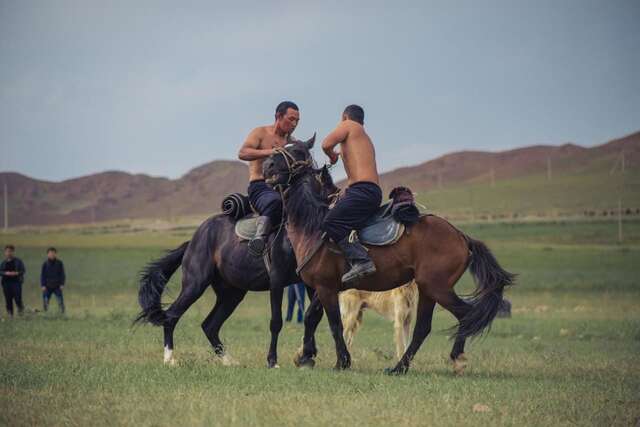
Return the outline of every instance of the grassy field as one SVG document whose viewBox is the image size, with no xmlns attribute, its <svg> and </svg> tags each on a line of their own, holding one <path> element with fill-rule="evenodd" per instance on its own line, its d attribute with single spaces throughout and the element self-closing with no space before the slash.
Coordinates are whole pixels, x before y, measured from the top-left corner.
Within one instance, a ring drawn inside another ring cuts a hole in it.
<svg viewBox="0 0 640 427">
<path fill-rule="evenodd" d="M 601 218 L 606 210 L 607 216 L 617 215 L 618 203 L 621 199 L 623 211 L 630 209 L 637 218 L 640 205 L 640 169 L 635 168 L 624 174 L 610 174 L 610 164 L 592 164 L 592 168 L 568 173 L 557 173 L 550 182 L 544 173 L 503 180 L 496 180 L 493 186 L 488 178 L 472 183 L 448 186 L 418 194 L 418 200 L 431 211 L 454 218 L 460 218 L 480 220 L 490 218 L 556 217 L 582 215 L 587 211 Z"/>
<path fill-rule="evenodd" d="M 222 337 L 239 367 L 224 367 L 214 359 L 199 325 L 213 305 L 214 295 L 209 290 L 182 319 L 176 331 L 176 354 L 179 366 L 163 367 L 161 331 L 150 326 L 131 328 L 136 308 L 136 272 L 148 261 L 189 237 L 189 228 L 161 232 L 82 229 L 0 235 L 1 243 L 15 242 L 28 270 L 24 294 L 29 311 L 24 317 L 10 320 L 3 315 L 0 325 L 0 425 L 488 425 L 634 425 L 640 416 L 640 221 L 625 222 L 625 244 L 616 244 L 617 226 L 614 222 L 592 222 L 504 224 L 466 224 L 461 228 L 488 243 L 505 268 L 520 274 L 518 285 L 507 293 L 513 304 L 513 318 L 496 320 L 491 334 L 468 345 L 469 368 L 463 377 L 454 376 L 446 358 L 452 345 L 443 331 L 455 323 L 452 316 L 438 308 L 433 331 L 417 356 L 407 377 L 384 377 L 382 369 L 393 364 L 392 324 L 369 312 L 354 345 L 352 371 L 334 372 L 335 353 L 325 320 L 319 328 L 319 360 L 315 370 L 296 370 L 291 362 L 302 333 L 301 326 L 287 324 L 282 333 L 279 351 L 281 370 L 265 369 L 269 310 L 267 294 L 250 294 L 222 330 Z M 57 314 L 55 300 L 49 313 L 33 312 L 41 305 L 36 275 L 48 244 L 58 245 L 70 279 L 65 291 L 68 313 L 63 317 Z M 177 277 L 171 282 L 166 300 L 176 297 L 180 285 Z M 470 291 L 471 280 L 465 275 L 457 290 Z"/>
</svg>

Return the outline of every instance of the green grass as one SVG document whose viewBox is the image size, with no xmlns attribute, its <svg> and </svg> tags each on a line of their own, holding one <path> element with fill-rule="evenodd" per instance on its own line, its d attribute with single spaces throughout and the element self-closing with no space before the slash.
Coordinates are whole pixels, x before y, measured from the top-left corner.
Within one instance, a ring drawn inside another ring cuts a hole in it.
<svg viewBox="0 0 640 427">
<path fill-rule="evenodd" d="M 611 166 L 607 163 L 594 168 L 572 173 L 557 173 L 550 182 L 543 173 L 505 180 L 496 180 L 494 186 L 488 181 L 449 186 L 418 194 L 417 200 L 431 211 L 454 218 L 471 218 L 478 220 L 494 218 L 533 217 L 581 216 L 587 211 L 591 211 L 598 217 L 602 217 L 605 210 L 610 217 L 612 211 L 617 212 L 619 198 L 624 210 L 631 209 L 637 218 L 637 210 L 640 206 L 640 172 L 636 169 L 630 170 L 624 175 L 618 174 L 610 175 L 609 171 Z"/>
<path fill-rule="evenodd" d="M 513 319 L 497 319 L 489 335 L 470 344 L 466 350 L 471 364 L 463 377 L 454 376 L 446 359 L 452 345 L 443 331 L 454 324 L 453 316 L 438 308 L 433 331 L 416 357 L 407 377 L 386 377 L 380 371 L 393 363 L 392 324 L 369 312 L 354 344 L 352 372 L 334 372 L 335 353 L 325 320 L 318 329 L 320 355 L 315 370 L 294 369 L 291 359 L 300 341 L 302 328 L 287 323 L 280 338 L 280 370 L 266 370 L 269 308 L 267 294 L 250 294 L 222 330 L 223 340 L 240 367 L 224 367 L 213 358 L 199 324 L 213 306 L 214 296 L 210 290 L 188 311 L 176 329 L 176 367 L 163 367 L 161 330 L 148 326 L 130 328 L 136 310 L 136 273 L 143 264 L 188 237 L 189 231 L 87 234 L 86 230 L 3 235 L 0 243 L 15 242 L 29 272 L 25 286 L 25 301 L 32 310 L 41 304 L 36 275 L 45 246 L 55 242 L 67 267 L 70 282 L 64 291 L 69 313 L 64 317 L 57 316 L 55 301 L 49 314 L 31 312 L 23 317 L 0 322 L 0 425 L 487 425 L 633 425 L 640 416 L 640 227 L 637 222 L 625 223 L 628 237 L 624 245 L 616 244 L 617 225 L 609 222 L 577 222 L 571 223 L 465 224 L 462 229 L 488 242 L 504 267 L 520 274 L 518 285 L 508 293 L 514 308 Z M 465 275 L 457 288 L 461 293 L 472 289 L 470 278 Z M 171 282 L 167 300 L 176 297 L 179 287 L 177 277 Z M 473 412 L 474 404 L 488 405 L 489 412 Z"/>
</svg>

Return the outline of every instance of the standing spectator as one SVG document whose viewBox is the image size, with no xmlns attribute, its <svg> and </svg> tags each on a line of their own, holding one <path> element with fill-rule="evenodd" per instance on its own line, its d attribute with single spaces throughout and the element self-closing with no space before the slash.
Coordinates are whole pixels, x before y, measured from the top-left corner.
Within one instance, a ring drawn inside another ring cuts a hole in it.
<svg viewBox="0 0 640 427">
<path fill-rule="evenodd" d="M 285 321 L 289 322 L 292 320 L 294 308 L 297 302 L 298 308 L 297 323 L 303 323 L 304 310 L 305 284 L 302 282 L 293 284 L 288 287 L 288 305 L 286 317 Z"/>
<path fill-rule="evenodd" d="M 41 285 L 43 293 L 43 305 L 44 311 L 48 310 L 49 301 L 52 293 L 56 296 L 61 313 L 65 311 L 63 295 L 62 291 L 64 288 L 66 278 L 64 268 L 63 262 L 57 258 L 57 250 L 53 247 L 47 248 L 47 260 L 43 263 L 41 273 Z"/>
<path fill-rule="evenodd" d="M 9 315 L 13 317 L 14 311 L 13 306 L 14 300 L 18 309 L 18 313 L 22 315 L 24 308 L 22 301 L 22 284 L 26 270 L 22 261 L 18 258 L 14 256 L 16 248 L 12 245 L 6 245 L 4 251 L 5 259 L 0 265 L 0 273 L 2 276 L 2 286 L 6 304 L 6 308 Z"/>
</svg>

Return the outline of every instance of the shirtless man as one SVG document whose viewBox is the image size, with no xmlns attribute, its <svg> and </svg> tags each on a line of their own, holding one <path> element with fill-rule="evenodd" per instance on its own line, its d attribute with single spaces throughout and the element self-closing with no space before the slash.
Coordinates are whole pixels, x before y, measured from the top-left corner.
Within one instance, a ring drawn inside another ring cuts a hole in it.
<svg viewBox="0 0 640 427">
<path fill-rule="evenodd" d="M 348 185 L 345 194 L 329 212 L 323 223 L 323 229 L 338 245 L 344 254 L 351 267 L 342 277 L 342 282 L 347 283 L 376 272 L 375 265 L 368 255 L 367 250 L 355 239 L 350 238 L 351 232 L 362 228 L 370 217 L 379 208 L 382 198 L 375 158 L 375 150 L 371 140 L 364 128 L 364 111 L 359 105 L 351 105 L 346 107 L 342 115 L 342 120 L 335 130 L 328 135 L 321 146 L 333 165 L 341 155 L 348 178 Z M 333 149 L 340 143 L 340 154 Z"/>
<path fill-rule="evenodd" d="M 273 153 L 275 149 L 279 148 L 292 141 L 291 135 L 299 121 L 299 109 L 295 103 L 288 101 L 283 101 L 276 108 L 274 124 L 258 127 L 251 131 L 238 153 L 239 160 L 249 161 L 249 181 L 248 194 L 251 204 L 258 213 L 256 237 L 249 242 L 249 249 L 254 255 L 259 256 L 263 254 L 272 226 L 279 223 L 282 218 L 282 201 L 279 193 L 266 184 L 263 174 L 263 161 Z"/>
</svg>

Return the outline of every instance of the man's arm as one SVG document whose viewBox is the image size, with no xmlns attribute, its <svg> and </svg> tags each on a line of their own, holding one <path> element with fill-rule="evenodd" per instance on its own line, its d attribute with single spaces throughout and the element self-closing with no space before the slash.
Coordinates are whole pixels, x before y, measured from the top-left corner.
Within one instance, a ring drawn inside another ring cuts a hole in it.
<svg viewBox="0 0 640 427">
<path fill-rule="evenodd" d="M 46 261 L 42 264 L 40 280 L 41 284 L 41 287 L 45 287 L 46 283 L 45 277 L 46 271 Z"/>
<path fill-rule="evenodd" d="M 332 164 L 334 164 L 338 161 L 339 155 L 334 151 L 335 146 L 341 143 L 347 139 L 348 135 L 348 130 L 347 126 L 343 122 L 333 131 L 325 137 L 322 144 L 322 148 L 324 152 L 329 158 Z"/>
<path fill-rule="evenodd" d="M 16 258 L 16 264 L 17 274 L 19 282 L 22 283 L 24 279 L 24 274 L 26 273 L 26 269 L 22 260 Z"/>
<path fill-rule="evenodd" d="M 60 260 L 61 266 L 61 287 L 64 287 L 65 285 L 66 280 L 66 276 L 63 262 L 61 261 Z"/>
<path fill-rule="evenodd" d="M 249 161 L 261 159 L 268 157 L 273 153 L 273 149 L 264 149 L 260 148 L 260 144 L 262 137 L 262 129 L 256 128 L 251 132 L 242 146 L 239 151 L 238 156 L 239 160 Z"/>
</svg>

